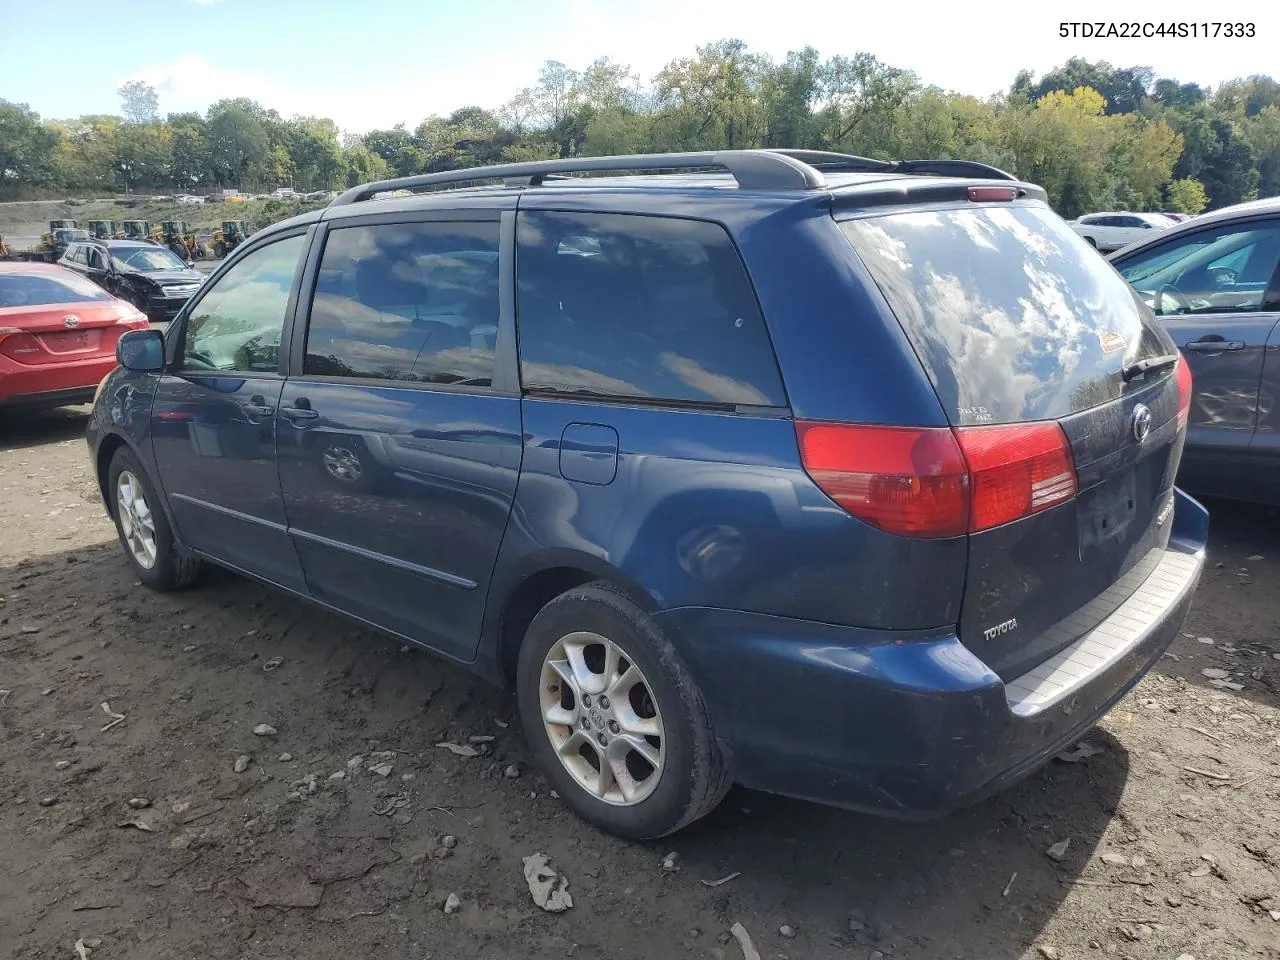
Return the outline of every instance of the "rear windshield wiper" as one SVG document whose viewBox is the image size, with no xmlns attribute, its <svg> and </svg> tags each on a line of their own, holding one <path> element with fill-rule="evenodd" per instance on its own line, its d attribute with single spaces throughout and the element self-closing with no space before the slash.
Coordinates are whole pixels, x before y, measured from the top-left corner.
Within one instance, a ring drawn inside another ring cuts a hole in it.
<svg viewBox="0 0 1280 960">
<path fill-rule="evenodd" d="M 1179 359 L 1178 354 L 1171 354 L 1142 359 L 1127 365 L 1121 370 L 1122 378 L 1126 383 L 1140 376 L 1175 365 Z"/>
</svg>

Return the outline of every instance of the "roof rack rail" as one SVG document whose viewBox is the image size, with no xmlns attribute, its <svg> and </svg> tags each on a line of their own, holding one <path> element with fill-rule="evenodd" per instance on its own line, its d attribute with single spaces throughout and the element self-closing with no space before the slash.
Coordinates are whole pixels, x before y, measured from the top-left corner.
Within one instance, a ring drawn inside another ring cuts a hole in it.
<svg viewBox="0 0 1280 960">
<path fill-rule="evenodd" d="M 778 153 L 800 161 L 821 170 L 849 172 L 891 172 L 894 168 L 895 162 L 842 153 L 818 150 L 781 148 L 771 148 L 770 152 Z"/>
<path fill-rule="evenodd" d="M 987 179 L 1018 180 L 1015 176 L 996 167 L 975 161 L 942 159 L 932 160 L 904 160 L 890 161 L 832 152 L 812 150 L 779 149 L 772 151 L 791 157 L 814 167 L 820 171 L 871 172 L 891 172 L 911 174 L 925 174 L 947 177 L 977 177 Z"/>
<path fill-rule="evenodd" d="M 376 194 L 404 189 L 409 190 L 495 179 L 502 180 L 511 186 L 538 186 L 546 179 L 558 174 L 658 170 L 694 170 L 718 167 L 726 169 L 743 189 L 780 190 L 808 190 L 825 186 L 825 180 L 820 172 L 801 160 L 778 151 L 758 150 L 727 150 L 698 152 L 558 159 L 494 165 L 412 176 L 369 183 L 351 188 L 330 202 L 329 207 L 343 206 L 367 200 Z"/>
</svg>

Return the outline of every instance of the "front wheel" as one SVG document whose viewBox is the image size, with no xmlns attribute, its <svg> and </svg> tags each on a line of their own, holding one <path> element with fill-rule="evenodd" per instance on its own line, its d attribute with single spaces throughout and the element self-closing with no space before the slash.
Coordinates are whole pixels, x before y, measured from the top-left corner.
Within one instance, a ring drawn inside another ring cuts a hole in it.
<svg viewBox="0 0 1280 960">
<path fill-rule="evenodd" d="M 217 259 L 224 259 L 228 252 L 227 245 L 222 241 L 217 241 L 214 246 L 215 255 Z"/>
<path fill-rule="evenodd" d="M 133 454 L 127 447 L 121 447 L 113 457 L 108 476 L 112 516 L 127 557 L 140 580 L 149 587 L 163 591 L 183 587 L 195 581 L 201 572 L 201 561 L 183 554 L 175 542 L 167 518 L 145 473 Z"/>
<path fill-rule="evenodd" d="M 728 765 L 717 744 L 705 704 L 695 682 L 670 642 L 638 606 L 605 582 L 598 582 L 568 591 L 547 604 L 532 621 L 521 648 L 517 668 L 518 704 L 526 739 L 545 774 L 577 814 L 610 833 L 632 840 L 660 837 L 680 829 L 714 809 L 732 784 Z"/>
</svg>

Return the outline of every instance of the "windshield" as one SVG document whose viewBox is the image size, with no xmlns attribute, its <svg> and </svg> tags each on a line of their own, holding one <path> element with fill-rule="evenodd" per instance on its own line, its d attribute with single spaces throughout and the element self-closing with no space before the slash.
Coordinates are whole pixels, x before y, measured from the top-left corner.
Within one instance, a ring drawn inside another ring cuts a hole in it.
<svg viewBox="0 0 1280 960">
<path fill-rule="evenodd" d="M 1057 216 L 1045 207 L 1008 205 L 907 212 L 849 220 L 840 226 L 865 263 L 915 349 L 953 423 L 962 425 L 1054 419 L 1118 398 L 1124 388 L 1120 372 L 1126 362 L 1171 351 L 1171 345 L 1121 277 Z"/>
<path fill-rule="evenodd" d="M 142 272 L 185 270 L 186 264 L 165 247 L 139 247 L 134 249 L 118 248 L 113 252 L 113 259 L 118 267 L 124 266 Z"/>
<path fill-rule="evenodd" d="M 32 306 L 69 303 L 104 301 L 111 299 L 110 295 L 95 284 L 69 272 L 65 274 L 20 274 L 0 273 L 0 307 Z"/>
</svg>

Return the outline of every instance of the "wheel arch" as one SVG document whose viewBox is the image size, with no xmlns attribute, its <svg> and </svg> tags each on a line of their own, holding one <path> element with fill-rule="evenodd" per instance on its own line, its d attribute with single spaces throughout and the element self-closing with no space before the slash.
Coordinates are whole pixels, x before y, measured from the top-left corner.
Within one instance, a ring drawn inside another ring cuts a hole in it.
<svg viewBox="0 0 1280 960">
<path fill-rule="evenodd" d="M 662 606 L 649 591 L 606 560 L 573 550 L 559 550 L 542 553 L 528 558 L 502 579 L 501 587 L 496 583 L 486 610 L 486 630 L 497 680 L 508 687 L 513 685 L 520 646 L 532 620 L 547 603 L 569 590 L 596 581 L 608 583 L 649 614 L 657 612 Z"/>
</svg>

